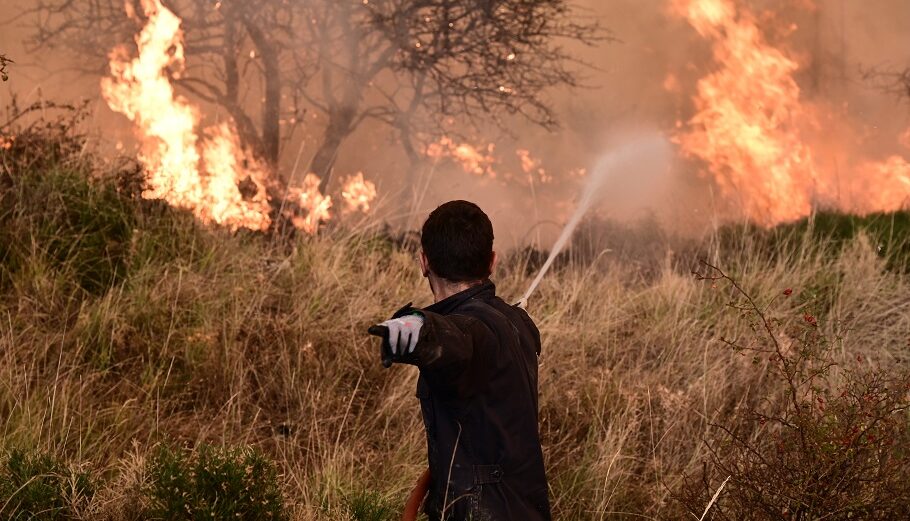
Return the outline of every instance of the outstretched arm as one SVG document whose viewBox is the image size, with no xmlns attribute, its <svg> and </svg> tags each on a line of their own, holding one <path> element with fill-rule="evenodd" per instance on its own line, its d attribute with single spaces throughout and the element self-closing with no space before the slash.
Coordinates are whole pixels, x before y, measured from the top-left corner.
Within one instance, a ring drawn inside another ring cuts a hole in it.
<svg viewBox="0 0 910 521">
<path fill-rule="evenodd" d="M 406 307 L 399 311 L 394 318 L 381 324 L 388 329 L 388 346 L 392 362 L 409 364 L 417 366 L 433 385 L 444 387 L 456 392 L 462 387 L 462 376 L 474 357 L 476 347 L 490 340 L 492 333 L 482 322 L 470 316 L 457 314 L 443 315 L 414 308 Z"/>
</svg>

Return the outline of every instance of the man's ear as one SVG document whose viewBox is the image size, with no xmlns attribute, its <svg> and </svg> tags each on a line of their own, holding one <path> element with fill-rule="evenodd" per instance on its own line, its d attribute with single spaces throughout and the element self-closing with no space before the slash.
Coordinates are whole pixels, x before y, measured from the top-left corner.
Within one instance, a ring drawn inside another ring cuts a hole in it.
<svg viewBox="0 0 910 521">
<path fill-rule="evenodd" d="M 421 249 L 420 256 L 420 264 L 423 276 L 428 277 L 430 273 L 428 260 L 425 253 Z"/>
<path fill-rule="evenodd" d="M 494 271 L 497 264 L 498 259 L 497 252 L 493 251 L 491 256 L 489 268 L 490 274 L 492 275 Z"/>
</svg>

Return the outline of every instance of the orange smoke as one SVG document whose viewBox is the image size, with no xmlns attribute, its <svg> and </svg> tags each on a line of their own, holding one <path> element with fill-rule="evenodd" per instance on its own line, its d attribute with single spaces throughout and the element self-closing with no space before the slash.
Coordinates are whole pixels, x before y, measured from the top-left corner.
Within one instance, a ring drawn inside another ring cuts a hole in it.
<svg viewBox="0 0 910 521">
<path fill-rule="evenodd" d="M 772 225 L 809 215 L 815 207 L 822 206 L 860 213 L 895 210 L 906 206 L 910 195 L 910 165 L 897 155 L 883 162 L 856 163 L 847 177 L 831 168 L 822 169 L 816 159 L 824 155 L 808 143 L 824 142 L 816 121 L 819 108 L 805 103 L 794 77 L 800 65 L 788 53 L 769 44 L 764 37 L 754 16 L 729 0 L 670 0 L 673 12 L 685 18 L 700 35 L 713 43 L 713 56 L 718 66 L 717 70 L 699 80 L 693 101 L 696 111 L 685 130 L 675 138 L 684 155 L 704 162 L 709 173 L 726 197 L 740 202 L 745 215 L 761 224 Z"/>
</svg>

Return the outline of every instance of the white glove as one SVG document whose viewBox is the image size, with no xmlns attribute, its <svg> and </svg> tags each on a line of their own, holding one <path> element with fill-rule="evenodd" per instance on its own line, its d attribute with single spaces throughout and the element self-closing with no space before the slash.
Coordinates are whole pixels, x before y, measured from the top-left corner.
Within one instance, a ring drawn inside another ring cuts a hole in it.
<svg viewBox="0 0 910 521">
<path fill-rule="evenodd" d="M 413 352 L 418 340 L 420 330 L 424 322 L 424 317 L 414 314 L 393 319 L 380 323 L 389 328 L 389 341 L 392 352 L 395 355 L 404 354 Z"/>
</svg>

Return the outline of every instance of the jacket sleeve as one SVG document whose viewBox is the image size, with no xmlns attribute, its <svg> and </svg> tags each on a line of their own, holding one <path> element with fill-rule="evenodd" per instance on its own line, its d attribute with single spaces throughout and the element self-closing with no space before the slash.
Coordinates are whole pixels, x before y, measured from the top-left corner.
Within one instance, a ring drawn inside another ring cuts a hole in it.
<svg viewBox="0 0 910 521">
<path fill-rule="evenodd" d="M 424 320 L 414 352 L 395 359 L 396 362 L 416 365 L 431 386 L 448 394 L 463 395 L 470 393 L 472 386 L 467 371 L 477 353 L 477 348 L 493 341 L 493 334 L 485 324 L 471 316 L 455 314 L 443 315 L 414 308 L 401 311 L 395 315 L 416 314 L 423 316 Z"/>
</svg>

